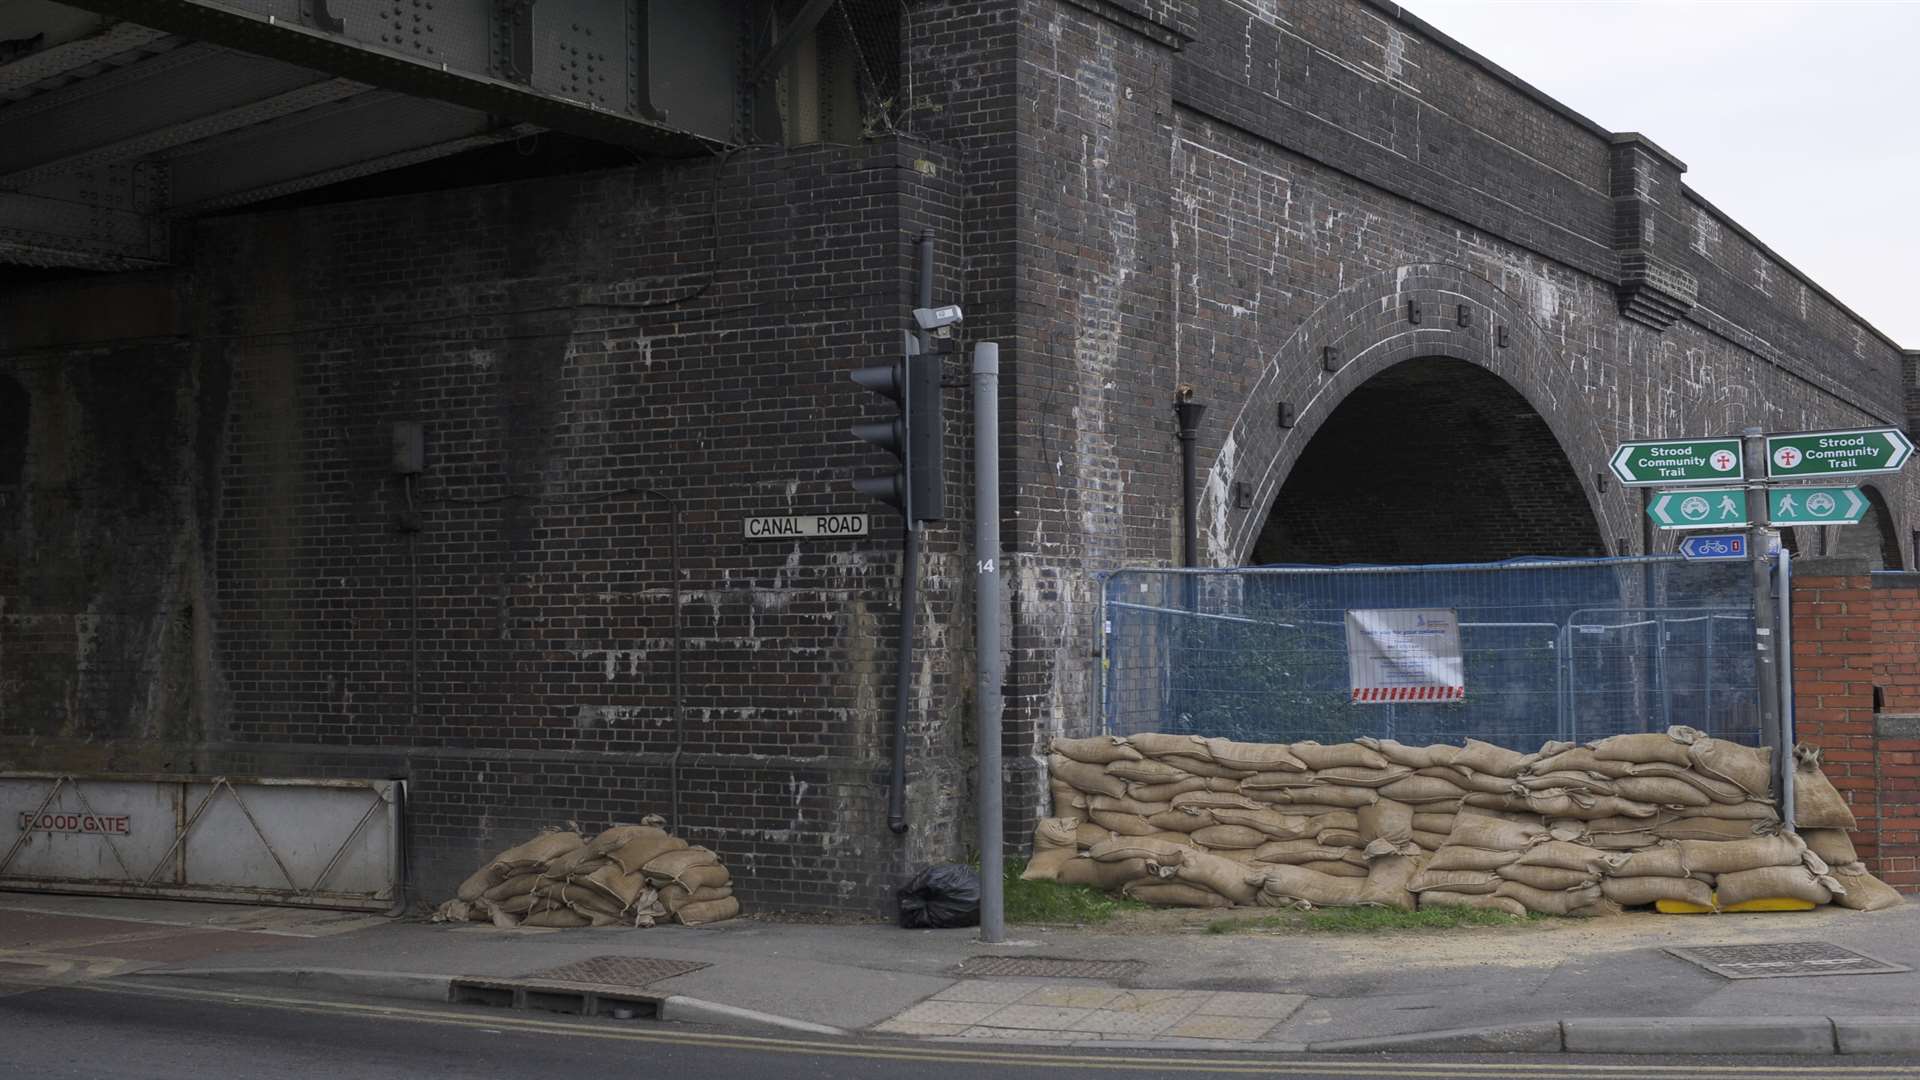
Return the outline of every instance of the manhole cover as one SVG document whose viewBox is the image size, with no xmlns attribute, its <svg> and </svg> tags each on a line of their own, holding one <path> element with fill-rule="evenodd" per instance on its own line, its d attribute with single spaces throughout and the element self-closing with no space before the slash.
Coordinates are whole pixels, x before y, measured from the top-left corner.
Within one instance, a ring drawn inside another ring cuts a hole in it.
<svg viewBox="0 0 1920 1080">
<path fill-rule="evenodd" d="M 1725 946 L 1669 947 L 1666 952 L 1730 979 L 1897 973 L 1909 971 L 1908 967 L 1892 964 L 1827 943 L 1815 942 L 1790 942 L 1756 945 Z"/>
<path fill-rule="evenodd" d="M 967 977 L 1013 977 L 1123 980 L 1135 974 L 1142 966 L 1141 962 L 1132 960 L 1102 961 L 1039 957 L 978 956 L 966 959 L 960 966 L 959 973 Z"/>
<path fill-rule="evenodd" d="M 711 966 L 706 963 L 671 959 L 627 956 L 594 957 L 529 974 L 524 979 L 585 985 L 615 987 L 639 987 L 668 978 L 696 971 Z"/>
</svg>

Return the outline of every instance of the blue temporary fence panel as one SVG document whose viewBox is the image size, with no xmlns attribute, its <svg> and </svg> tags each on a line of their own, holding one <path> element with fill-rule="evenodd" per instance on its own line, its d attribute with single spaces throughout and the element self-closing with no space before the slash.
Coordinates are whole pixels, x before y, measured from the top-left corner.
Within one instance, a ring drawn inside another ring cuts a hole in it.
<svg viewBox="0 0 1920 1080">
<path fill-rule="evenodd" d="M 1371 735 L 1415 744 L 1476 738 L 1527 751 L 1559 738 L 1578 741 L 1687 723 L 1719 737 L 1752 744 L 1760 740 L 1751 570 L 1747 564 L 1691 563 L 1673 556 L 1613 559 L 1532 559 L 1490 564 L 1362 567 L 1262 567 L 1225 570 L 1141 569 L 1103 575 L 1100 727 L 1110 733 L 1179 732 L 1257 741 L 1339 741 Z M 1461 701 L 1353 702 L 1346 631 L 1347 611 L 1358 609 L 1448 609 L 1457 620 L 1466 691 Z"/>
</svg>

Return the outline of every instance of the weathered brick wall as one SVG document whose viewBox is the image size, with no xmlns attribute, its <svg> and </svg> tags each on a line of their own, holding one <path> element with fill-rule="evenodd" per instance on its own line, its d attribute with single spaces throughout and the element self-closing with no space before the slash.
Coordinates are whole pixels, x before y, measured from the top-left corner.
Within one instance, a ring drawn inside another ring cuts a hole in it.
<svg viewBox="0 0 1920 1080">
<path fill-rule="evenodd" d="M 1877 842 L 1882 874 L 1905 891 L 1920 891 L 1920 573 L 1877 573 L 1872 575 L 1873 674 L 1882 696 L 1879 714 L 1875 716 L 1875 778 L 1879 816 Z"/>
</svg>

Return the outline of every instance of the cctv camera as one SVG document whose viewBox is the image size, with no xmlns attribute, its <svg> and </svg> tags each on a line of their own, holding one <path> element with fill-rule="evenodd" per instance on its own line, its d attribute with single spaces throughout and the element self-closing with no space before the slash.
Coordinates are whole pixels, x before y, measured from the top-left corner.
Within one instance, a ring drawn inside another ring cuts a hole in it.
<svg viewBox="0 0 1920 1080">
<path fill-rule="evenodd" d="M 935 308 L 918 308 L 914 310 L 914 315 L 921 330 L 930 331 L 941 330 L 959 323 L 964 319 L 959 305 L 946 305 Z"/>
</svg>

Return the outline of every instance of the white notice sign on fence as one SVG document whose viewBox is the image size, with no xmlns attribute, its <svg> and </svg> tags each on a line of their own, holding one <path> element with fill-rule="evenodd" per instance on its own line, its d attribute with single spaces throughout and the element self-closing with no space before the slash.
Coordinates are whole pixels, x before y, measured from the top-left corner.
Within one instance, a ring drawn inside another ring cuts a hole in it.
<svg viewBox="0 0 1920 1080">
<path fill-rule="evenodd" d="M 1372 703 L 1460 701 L 1464 699 L 1464 673 L 1457 615 L 1451 609 L 1351 609 L 1345 614 L 1352 701 Z"/>
</svg>

